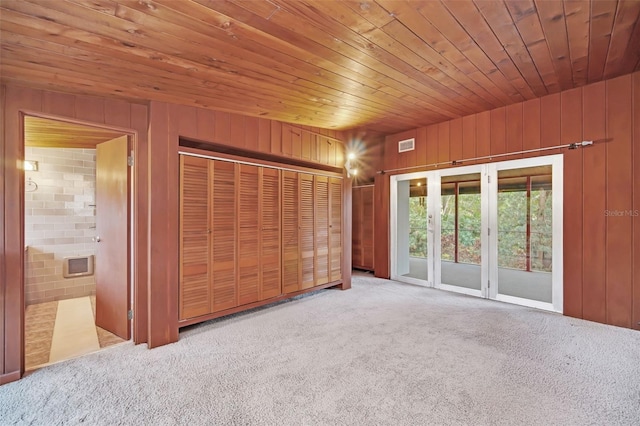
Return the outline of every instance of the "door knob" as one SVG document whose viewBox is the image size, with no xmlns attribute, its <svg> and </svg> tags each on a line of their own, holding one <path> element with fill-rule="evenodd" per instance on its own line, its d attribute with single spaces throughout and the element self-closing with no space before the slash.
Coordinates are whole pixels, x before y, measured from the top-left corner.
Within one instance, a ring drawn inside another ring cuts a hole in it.
<svg viewBox="0 0 640 426">
<path fill-rule="evenodd" d="M 100 242 L 101 240 L 99 236 L 97 236 L 93 239 L 97 242 Z"/>
</svg>

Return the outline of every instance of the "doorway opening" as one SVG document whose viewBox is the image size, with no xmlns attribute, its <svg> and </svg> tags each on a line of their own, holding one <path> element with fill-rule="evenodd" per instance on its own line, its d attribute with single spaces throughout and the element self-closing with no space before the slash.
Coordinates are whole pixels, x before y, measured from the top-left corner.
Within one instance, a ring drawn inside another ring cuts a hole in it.
<svg viewBox="0 0 640 426">
<path fill-rule="evenodd" d="M 558 312 L 562 312 L 562 178 L 562 155 L 548 156 L 391 176 L 391 277 L 396 280 Z"/>
<path fill-rule="evenodd" d="M 25 238 L 24 291 L 25 297 L 24 364 L 27 371 L 128 341 L 131 336 L 131 322 L 127 316 L 132 299 L 131 284 L 131 180 L 128 162 L 131 135 L 122 131 L 34 116 L 23 115 L 25 159 L 24 234 Z M 124 310 L 124 318 L 116 318 Z"/>
</svg>

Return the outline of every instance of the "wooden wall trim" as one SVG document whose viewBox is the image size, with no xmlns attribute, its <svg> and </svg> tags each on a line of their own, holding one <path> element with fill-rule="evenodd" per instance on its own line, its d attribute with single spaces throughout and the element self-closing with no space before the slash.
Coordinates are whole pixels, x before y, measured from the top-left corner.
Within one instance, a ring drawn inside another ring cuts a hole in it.
<svg viewBox="0 0 640 426">
<path fill-rule="evenodd" d="M 0 84 L 0 156 L 3 160 L 0 166 L 0 235 L 5 236 L 5 174 L 9 164 L 6 164 L 7 153 L 5 151 L 6 146 L 5 139 L 5 97 L 6 87 Z M 5 366 L 5 353 L 6 349 L 5 338 L 5 313 L 6 300 L 5 296 L 6 288 L 6 267 L 5 244 L 4 238 L 0 238 L 0 341 L 3 345 L 3 349 L 0 352 L 0 384 L 4 383 L 3 378 L 6 371 Z"/>
<path fill-rule="evenodd" d="M 410 131 L 386 137 L 382 168 L 386 170 L 430 164 L 439 161 L 452 161 L 461 151 L 465 157 L 475 152 L 476 156 L 494 155 L 520 149 L 544 148 L 584 140 L 597 141 L 593 146 L 578 150 L 554 150 L 527 155 L 564 154 L 564 205 L 564 314 L 625 327 L 640 329 L 640 210 L 640 71 L 624 76 L 462 118 L 462 146 L 460 150 L 460 124 L 458 119 L 414 130 L 416 135 L 416 151 L 419 155 L 397 154 L 397 141 L 406 138 Z M 376 176 L 376 276 L 388 277 L 389 253 L 388 237 L 389 223 L 389 173 Z"/>
</svg>

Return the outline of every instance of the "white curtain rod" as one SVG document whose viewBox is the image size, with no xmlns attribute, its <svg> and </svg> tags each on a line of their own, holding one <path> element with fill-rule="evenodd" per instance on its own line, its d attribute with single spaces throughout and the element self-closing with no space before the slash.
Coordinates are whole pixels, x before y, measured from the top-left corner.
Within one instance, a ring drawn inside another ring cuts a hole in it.
<svg viewBox="0 0 640 426">
<path fill-rule="evenodd" d="M 475 161 L 488 159 L 490 160 L 497 158 L 522 154 L 546 151 L 565 148 L 571 149 L 575 149 L 593 145 L 594 141 L 582 141 L 579 142 L 549 147 L 518 151 L 507 153 L 492 155 L 470 158 L 459 160 L 453 160 L 442 162 L 393 169 L 383 170 L 379 170 L 377 174 L 384 174 L 390 172 L 400 171 L 418 168 L 433 167 L 437 167 L 443 165 L 459 165 L 465 162 Z"/>
</svg>

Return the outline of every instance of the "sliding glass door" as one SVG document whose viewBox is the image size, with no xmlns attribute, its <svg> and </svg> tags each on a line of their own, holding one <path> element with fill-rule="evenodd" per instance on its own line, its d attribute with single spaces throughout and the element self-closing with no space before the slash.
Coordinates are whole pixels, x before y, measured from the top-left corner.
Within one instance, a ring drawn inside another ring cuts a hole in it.
<svg viewBox="0 0 640 426">
<path fill-rule="evenodd" d="M 562 155 L 549 156 L 401 175 L 391 177 L 391 217 L 392 279 L 513 303 L 561 312 L 562 308 Z"/>
</svg>

